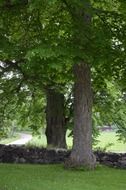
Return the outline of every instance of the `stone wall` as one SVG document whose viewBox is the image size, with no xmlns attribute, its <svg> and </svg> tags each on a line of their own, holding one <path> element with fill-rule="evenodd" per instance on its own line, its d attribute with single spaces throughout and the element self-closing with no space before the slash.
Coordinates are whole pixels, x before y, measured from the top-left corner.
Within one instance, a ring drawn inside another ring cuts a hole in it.
<svg viewBox="0 0 126 190">
<path fill-rule="evenodd" d="M 97 151 L 99 152 L 95 152 L 96 157 L 98 162 L 105 165 L 118 168 L 125 169 L 126 169 L 126 153 L 111 153 L 101 152 Z"/>
<path fill-rule="evenodd" d="M 43 148 L 29 148 L 22 146 L 18 146 L 12 145 L 8 146 L 4 145 L 0 145 L 0 162 L 3 163 L 23 163 L 42 164 L 52 164 L 63 163 L 70 153 L 70 151 L 65 150 L 61 150 L 57 149 L 57 150 L 50 149 L 50 150 Z M 102 164 L 110 166 L 119 168 L 126 169 L 126 153 L 122 154 L 112 153 L 99 152 L 95 152 L 96 157 L 98 162 Z"/>
</svg>

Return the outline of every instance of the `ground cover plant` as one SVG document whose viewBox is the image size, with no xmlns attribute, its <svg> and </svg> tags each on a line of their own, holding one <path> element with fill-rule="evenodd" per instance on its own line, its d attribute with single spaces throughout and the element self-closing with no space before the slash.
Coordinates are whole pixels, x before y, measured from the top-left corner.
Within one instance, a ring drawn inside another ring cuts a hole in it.
<svg viewBox="0 0 126 190">
<path fill-rule="evenodd" d="M 118 169 L 110 168 L 103 166 L 99 166 L 93 171 L 85 171 L 77 170 L 79 171 L 69 170 L 64 170 L 63 166 L 61 165 L 20 165 L 13 164 L 15 165 L 7 164 L 0 164 L 0 190 L 85 190 L 108 190 L 106 189 L 113 190 L 125 190 L 126 188 L 126 171 Z"/>
</svg>

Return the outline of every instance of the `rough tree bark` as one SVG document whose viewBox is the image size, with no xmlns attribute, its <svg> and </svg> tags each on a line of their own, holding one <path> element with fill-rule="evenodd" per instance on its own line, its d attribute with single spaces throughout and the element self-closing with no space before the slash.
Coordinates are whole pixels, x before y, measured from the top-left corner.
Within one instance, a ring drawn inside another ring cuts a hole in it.
<svg viewBox="0 0 126 190">
<path fill-rule="evenodd" d="M 73 136 L 74 134 L 73 146 L 72 151 L 70 156 L 66 162 L 66 166 L 69 167 L 82 167 L 86 168 L 91 169 L 95 167 L 96 160 L 94 154 L 93 156 L 92 147 L 92 118 L 91 120 L 92 112 L 92 102 L 91 83 L 90 70 L 89 65 L 82 62 L 80 64 L 76 64 L 74 67 L 75 82 L 74 91 L 74 125 Z"/>
<path fill-rule="evenodd" d="M 47 101 L 46 114 L 46 122 L 47 126 L 46 128 L 47 146 L 49 146 L 59 148 L 66 148 L 66 141 L 65 137 L 66 133 L 65 125 L 64 108 L 64 95 L 59 92 L 58 92 L 53 89 L 47 89 L 46 92 Z"/>
</svg>

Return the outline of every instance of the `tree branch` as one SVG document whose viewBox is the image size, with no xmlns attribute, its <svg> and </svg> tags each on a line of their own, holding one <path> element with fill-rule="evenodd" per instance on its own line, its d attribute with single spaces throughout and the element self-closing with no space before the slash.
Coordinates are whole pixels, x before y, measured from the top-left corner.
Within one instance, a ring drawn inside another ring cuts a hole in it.
<svg viewBox="0 0 126 190">
<path fill-rule="evenodd" d="M 24 9 L 24 6 L 28 5 L 29 1 L 27 0 L 22 0 L 15 3 L 10 0 L 5 0 L 2 6 L 0 6 L 0 9 L 3 10 L 7 9 L 8 10 L 17 9 L 17 7 L 20 8 L 18 7 L 22 8 L 23 7 Z"/>
</svg>

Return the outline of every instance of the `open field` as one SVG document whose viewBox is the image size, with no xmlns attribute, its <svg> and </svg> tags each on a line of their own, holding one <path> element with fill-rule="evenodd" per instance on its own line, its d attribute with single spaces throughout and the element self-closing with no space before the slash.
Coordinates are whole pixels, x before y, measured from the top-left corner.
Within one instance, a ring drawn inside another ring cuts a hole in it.
<svg viewBox="0 0 126 190">
<path fill-rule="evenodd" d="M 0 140 L 0 144 L 7 144 L 17 140 L 21 137 L 20 136 L 19 134 L 15 134 L 15 136 L 8 138 L 7 138 Z M 0 190 L 1 190 L 1 189 L 0 188 Z"/>
<path fill-rule="evenodd" d="M 15 165 L 7 164 L 0 164 L 0 190 L 105 190 L 109 189 L 110 190 L 125 190 L 126 188 L 126 171 L 112 168 L 110 168 L 103 166 L 99 166 L 93 171 L 81 171 L 65 170 L 62 165 L 19 165 L 13 164 Z"/>
<path fill-rule="evenodd" d="M 115 132 L 101 132 L 101 134 L 98 138 L 99 142 L 96 147 L 93 148 L 99 147 L 98 148 L 100 147 L 102 149 L 106 148 L 106 146 L 107 146 L 109 147 L 107 149 L 107 151 L 120 152 L 126 152 L 126 143 L 124 144 L 123 142 L 119 142 Z M 45 135 L 40 136 L 42 137 L 36 137 L 38 136 L 33 137 L 33 138 L 28 144 L 28 146 L 33 146 L 46 147 L 47 144 Z M 67 144 L 70 149 L 72 146 L 72 137 L 66 137 L 67 141 Z M 113 144 L 112 146 L 108 146 L 108 145 L 108 144 L 111 144 L 109 143 Z"/>
<path fill-rule="evenodd" d="M 126 143 L 120 142 L 119 142 L 115 132 L 101 132 L 100 136 L 98 137 L 99 143 L 93 148 L 98 149 L 96 148 L 104 149 L 104 147 L 107 151 L 118 152 L 126 152 Z M 46 147 L 47 143 L 45 135 L 41 135 L 43 136 L 33 136 L 32 140 L 30 140 L 27 144 L 27 146 L 31 146 Z M 0 144 L 6 144 L 14 141 L 18 139 L 19 139 L 20 135 L 15 134 L 17 135 L 16 136 L 12 138 L 5 139 L 0 141 Z M 71 148 L 72 146 L 72 137 L 68 137 L 68 132 L 66 137 L 68 148 Z M 107 146 L 110 144 L 111 144 L 111 146 Z"/>
<path fill-rule="evenodd" d="M 113 144 L 112 146 L 108 146 L 107 150 L 109 151 L 116 152 L 126 152 L 126 143 L 120 142 L 118 141 L 118 137 L 117 137 L 115 132 L 102 132 L 100 136 L 98 138 L 99 142 L 100 141 L 97 146 L 98 147 L 103 148 L 107 146 L 109 144 Z"/>
</svg>

